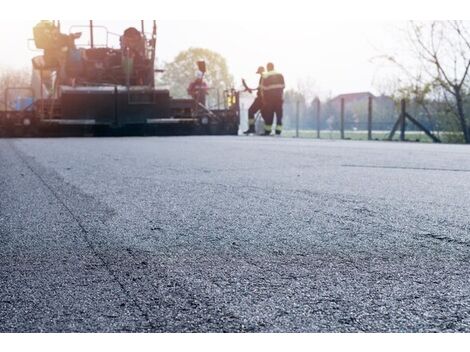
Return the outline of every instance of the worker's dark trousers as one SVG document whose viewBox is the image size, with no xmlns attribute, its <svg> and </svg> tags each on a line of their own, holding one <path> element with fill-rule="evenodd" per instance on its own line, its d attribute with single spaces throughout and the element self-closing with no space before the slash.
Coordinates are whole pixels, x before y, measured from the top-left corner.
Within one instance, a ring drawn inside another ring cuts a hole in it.
<svg viewBox="0 0 470 352">
<path fill-rule="evenodd" d="M 258 111 L 262 111 L 261 110 L 263 106 L 261 97 L 258 96 L 254 101 L 250 107 L 249 106 L 248 115 L 249 125 L 250 127 L 255 125 L 255 116 Z"/>
<path fill-rule="evenodd" d="M 268 99 L 265 101 L 265 105 L 263 109 L 263 114 L 265 121 L 265 132 L 271 132 L 274 120 L 274 116 L 276 116 L 276 133 L 279 134 L 282 132 L 283 107 L 283 99 Z"/>
</svg>

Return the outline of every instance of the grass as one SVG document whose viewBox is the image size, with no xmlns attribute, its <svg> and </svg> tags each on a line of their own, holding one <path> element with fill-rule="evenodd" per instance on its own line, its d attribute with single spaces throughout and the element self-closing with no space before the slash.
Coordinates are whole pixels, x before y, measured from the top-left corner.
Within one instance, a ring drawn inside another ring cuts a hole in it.
<svg viewBox="0 0 470 352">
<path fill-rule="evenodd" d="M 430 143 L 433 141 L 423 132 L 415 131 L 407 131 L 405 137 L 407 141 Z M 368 140 L 368 135 L 367 131 L 345 131 L 345 139 L 350 140 Z M 321 130 L 320 135 L 320 139 L 340 139 L 340 131 Z M 372 131 L 372 140 L 388 140 L 388 137 L 391 131 Z M 310 138 L 317 139 L 317 131 L 311 130 L 299 130 L 299 138 Z M 283 137 L 296 137 L 296 131 L 294 130 L 283 130 Z M 393 139 L 395 141 L 399 141 L 399 130 L 395 135 Z"/>
</svg>

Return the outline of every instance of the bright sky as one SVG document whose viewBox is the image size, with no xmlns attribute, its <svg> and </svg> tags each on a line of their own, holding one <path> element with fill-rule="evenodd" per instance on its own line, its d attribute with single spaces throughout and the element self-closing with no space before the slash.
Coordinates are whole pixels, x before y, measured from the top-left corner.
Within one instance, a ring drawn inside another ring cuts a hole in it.
<svg viewBox="0 0 470 352">
<path fill-rule="evenodd" d="M 171 61 L 178 52 L 192 46 L 208 48 L 218 52 L 227 58 L 230 69 L 237 81 L 243 77 L 254 85 L 256 81 L 255 68 L 270 61 L 274 62 L 278 70 L 284 73 L 288 86 L 295 88 L 300 84 L 314 86 L 313 90 L 323 95 L 362 91 L 371 91 L 376 93 L 385 72 L 382 66 L 372 59 L 377 56 L 396 49 L 400 44 L 399 28 L 404 23 L 399 21 L 373 21 L 367 20 L 345 21 L 286 21 L 264 22 L 227 20 L 223 21 L 207 20 L 203 21 L 173 20 L 157 20 L 158 28 L 158 40 L 157 57 L 160 62 Z M 2 30 L 0 34 L 0 41 L 3 47 L 0 57 L 0 69 L 30 67 L 30 58 L 41 53 L 32 51 L 33 43 L 28 44 L 27 39 L 32 37 L 32 28 L 37 21 L 8 21 L 2 25 L 8 27 L 8 31 Z M 95 23 L 104 25 L 111 31 L 119 33 L 129 26 L 139 26 L 141 21 L 103 21 L 95 20 Z M 71 24 L 87 24 L 88 20 L 62 21 L 63 31 L 68 31 Z"/>
</svg>

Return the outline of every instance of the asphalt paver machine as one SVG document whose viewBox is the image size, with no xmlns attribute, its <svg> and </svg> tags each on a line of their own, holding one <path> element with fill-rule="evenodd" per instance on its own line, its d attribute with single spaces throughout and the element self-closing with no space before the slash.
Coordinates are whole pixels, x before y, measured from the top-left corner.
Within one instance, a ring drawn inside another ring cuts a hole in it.
<svg viewBox="0 0 470 352">
<path fill-rule="evenodd" d="M 141 20 L 138 27 L 129 27 L 119 34 L 114 34 L 90 20 L 86 26 L 72 26 L 66 34 L 61 31 L 60 21 L 41 21 L 33 30 L 35 47 L 42 51 L 42 55 L 35 56 L 32 61 L 33 70 L 31 87 L 9 87 L 4 94 L 4 107 L 0 112 L 0 130 L 3 135 L 24 134 L 40 135 L 46 131 L 66 131 L 72 128 L 100 133 L 104 131 L 127 134 L 137 132 L 180 134 L 223 134 L 234 135 L 238 134 L 240 119 L 239 97 L 238 92 L 232 89 L 224 92 L 224 103 L 221 108 L 211 109 L 192 98 L 184 99 L 174 99 L 168 89 L 157 88 L 155 84 L 155 75 L 162 71 L 155 69 L 157 34 L 157 22 L 152 20 L 150 32 L 146 32 L 146 22 Z M 95 32 L 99 29 L 106 37 L 106 45 L 95 44 Z M 76 43 L 85 30 L 90 39 L 85 45 Z M 107 39 L 113 36 L 118 44 L 113 47 Z"/>
</svg>

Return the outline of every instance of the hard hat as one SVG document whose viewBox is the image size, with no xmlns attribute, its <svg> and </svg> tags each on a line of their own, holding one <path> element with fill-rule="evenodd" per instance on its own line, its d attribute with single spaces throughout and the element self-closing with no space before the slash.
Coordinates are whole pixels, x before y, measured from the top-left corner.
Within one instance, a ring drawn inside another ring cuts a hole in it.
<svg viewBox="0 0 470 352">
<path fill-rule="evenodd" d="M 259 66 L 257 70 L 256 74 L 262 74 L 266 71 L 265 70 L 263 66 Z"/>
</svg>

